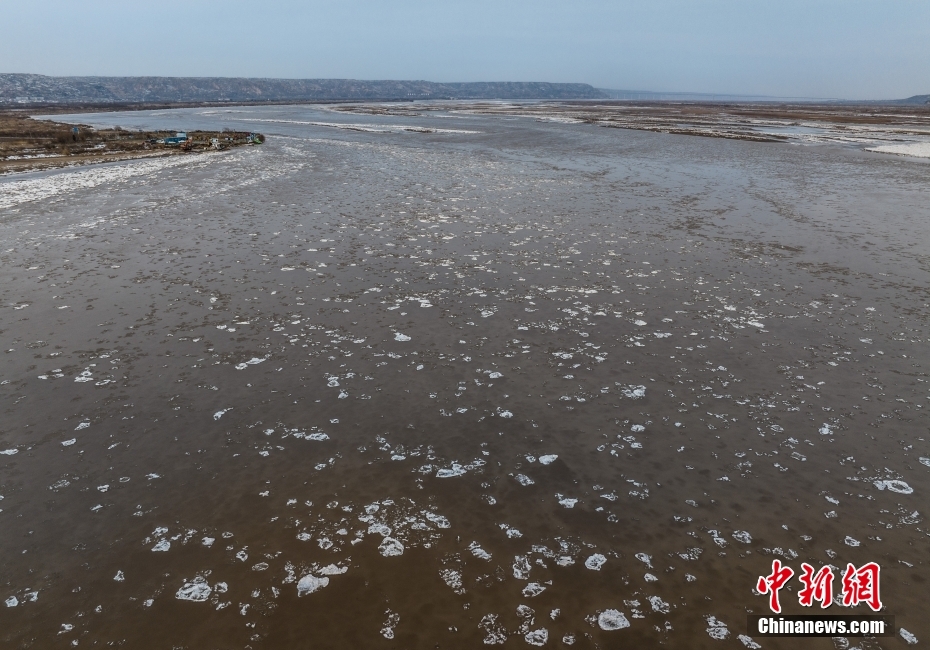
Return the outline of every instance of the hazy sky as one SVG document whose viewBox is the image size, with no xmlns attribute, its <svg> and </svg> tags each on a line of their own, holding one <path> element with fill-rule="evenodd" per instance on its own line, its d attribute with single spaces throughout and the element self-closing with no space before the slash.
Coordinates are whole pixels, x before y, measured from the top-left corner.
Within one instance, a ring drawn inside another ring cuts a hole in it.
<svg viewBox="0 0 930 650">
<path fill-rule="evenodd" d="M 521 80 L 586 82 L 604 88 L 848 98 L 890 98 L 930 93 L 930 0 L 571 0 L 300 0 L 187 0 L 0 1 L 4 37 L 0 38 L 0 72 L 26 72 L 57 75 L 255 76 L 302 78 L 420 79 L 435 81 Z"/>
</svg>

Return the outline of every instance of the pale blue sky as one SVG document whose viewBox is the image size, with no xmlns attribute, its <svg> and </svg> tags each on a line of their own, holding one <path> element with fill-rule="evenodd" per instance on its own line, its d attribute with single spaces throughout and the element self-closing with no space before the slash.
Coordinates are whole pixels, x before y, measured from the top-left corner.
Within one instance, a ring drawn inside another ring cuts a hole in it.
<svg viewBox="0 0 930 650">
<path fill-rule="evenodd" d="M 4 36 L 0 40 L 0 71 L 64 75 L 259 76 L 301 78 L 419 79 L 435 81 L 578 81 L 606 88 L 871 99 L 930 93 L 930 0 L 656 0 L 636 2 L 624 0 L 444 0 L 309 0 L 301 2 L 286 0 L 163 0 L 158 2 L 34 0 L 27 2 L 0 0 Z"/>
</svg>

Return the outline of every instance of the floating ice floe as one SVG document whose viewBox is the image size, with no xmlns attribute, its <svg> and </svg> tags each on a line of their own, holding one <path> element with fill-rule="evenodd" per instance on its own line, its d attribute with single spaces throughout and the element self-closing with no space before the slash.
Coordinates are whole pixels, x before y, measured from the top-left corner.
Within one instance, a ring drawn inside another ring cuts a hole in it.
<svg viewBox="0 0 930 650">
<path fill-rule="evenodd" d="M 512 539 L 517 538 L 521 538 L 523 535 L 521 531 L 508 525 L 509 524 L 504 523 L 499 525 L 500 529 L 504 531 L 508 538 Z"/>
<path fill-rule="evenodd" d="M 4 455 L 11 456 L 16 454 L 20 451 L 17 449 L 9 449 L 5 450 L 0 450 L 0 455 Z"/>
<path fill-rule="evenodd" d="M 738 541 L 747 544 L 751 543 L 752 541 L 751 535 L 746 531 L 734 531 L 731 536 Z"/>
<path fill-rule="evenodd" d="M 607 561 L 605 556 L 596 552 L 586 559 L 584 564 L 586 568 L 592 570 L 599 571 L 606 562 Z"/>
<path fill-rule="evenodd" d="M 526 597 L 534 597 L 540 594 L 547 589 L 546 587 L 538 583 L 533 582 L 526 585 L 522 591 L 522 594 Z"/>
<path fill-rule="evenodd" d="M 523 486 L 529 486 L 535 484 L 535 481 L 529 477 L 523 474 L 518 474 L 514 476 L 515 480 Z"/>
<path fill-rule="evenodd" d="M 313 593 L 325 587 L 329 584 L 329 578 L 325 576 L 319 577 L 312 575 L 307 575 L 300 579 L 297 584 L 298 596 L 299 597 Z"/>
<path fill-rule="evenodd" d="M 90 427 L 90 422 L 80 422 L 74 430 L 77 431 L 85 429 Z"/>
<path fill-rule="evenodd" d="M 924 457 L 919 457 L 919 462 L 924 465 L 930 467 L 930 458 Z M 16 450 L 7 450 L 7 452 L 0 452 L 0 454 L 4 454 L 9 452 L 10 451 L 14 452 L 15 454 Z"/>
<path fill-rule="evenodd" d="M 76 442 L 76 438 L 73 438 L 62 442 L 61 445 L 66 447 L 74 445 Z"/>
<path fill-rule="evenodd" d="M 535 646 L 544 646 L 548 641 L 548 632 L 545 628 L 528 632 L 523 636 L 527 644 Z"/>
<path fill-rule="evenodd" d="M 167 552 L 170 548 L 171 544 L 169 540 L 161 539 L 155 545 L 151 550 L 154 552 Z"/>
<path fill-rule="evenodd" d="M 394 340 L 400 342 L 407 342 L 411 340 L 411 337 L 407 335 L 397 332 L 399 333 L 395 333 Z"/>
<path fill-rule="evenodd" d="M 621 389 L 621 393 L 627 398 L 632 399 L 638 399 L 644 397 L 646 392 L 646 387 L 642 385 L 631 385 Z"/>
<path fill-rule="evenodd" d="M 403 545 L 399 540 L 389 537 L 385 537 L 379 547 L 379 551 L 383 557 L 393 557 L 402 555 L 405 549 Z"/>
<path fill-rule="evenodd" d="M 468 547 L 468 548 L 475 557 L 488 561 L 492 558 L 491 554 L 486 551 L 478 545 L 477 541 L 473 541 Z"/>
<path fill-rule="evenodd" d="M 437 471 L 436 478 L 448 478 L 461 476 L 467 473 L 465 467 L 457 463 L 452 463 L 451 468 L 442 468 Z"/>
<path fill-rule="evenodd" d="M 554 454 L 544 455 L 538 458 L 539 462 L 543 465 L 547 465 L 553 462 L 558 459 L 558 455 Z"/>
<path fill-rule="evenodd" d="M 114 581 L 121 582 L 125 581 L 125 577 L 123 571 L 119 569 L 113 579 Z"/>
<path fill-rule="evenodd" d="M 649 568 L 653 568 L 651 563 L 652 557 L 644 553 L 636 553 L 634 557 L 642 562 Z"/>
<path fill-rule="evenodd" d="M 560 494 L 555 495 L 559 504 L 566 508 L 572 509 L 577 503 L 579 499 L 573 498 L 564 497 Z"/>
<path fill-rule="evenodd" d="M 899 480 L 876 480 L 872 482 L 879 490 L 883 490 L 887 489 L 892 492 L 903 494 L 912 494 L 914 490 L 906 482 Z"/>
<path fill-rule="evenodd" d="M 460 595 L 466 594 L 462 582 L 462 573 L 452 568 L 440 569 L 440 576 L 447 585 L 452 589 L 453 593 Z"/>
<path fill-rule="evenodd" d="M 630 627 L 630 623 L 623 613 L 614 609 L 608 609 L 599 613 L 597 617 L 597 623 L 599 628 L 605 631 L 613 631 Z"/>
<path fill-rule="evenodd" d="M 762 646 L 754 641 L 751 637 L 741 634 L 737 638 L 744 646 L 750 650 L 761 650 Z"/>
<path fill-rule="evenodd" d="M 654 612 L 666 614 L 670 612 L 670 604 L 666 602 L 658 596 L 649 596 L 647 598 Z"/>
<path fill-rule="evenodd" d="M 707 632 L 710 637 L 717 640 L 721 640 L 726 639 L 729 635 L 729 631 L 726 624 L 712 616 L 706 616 L 705 619 L 708 625 Z"/>
<path fill-rule="evenodd" d="M 207 582 L 202 576 L 197 576 L 192 581 L 184 583 L 182 587 L 177 592 L 175 597 L 179 600 L 183 600 L 195 602 L 202 602 L 207 600 L 212 593 L 212 589 Z"/>
<path fill-rule="evenodd" d="M 246 369 L 250 365 L 256 365 L 261 363 L 267 360 L 267 357 L 263 358 L 253 357 L 253 358 L 245 362 L 240 363 L 235 366 L 236 370 L 241 370 Z"/>
<path fill-rule="evenodd" d="M 512 568 L 512 572 L 515 579 L 522 580 L 528 580 L 531 569 L 529 562 L 526 556 L 515 556 Z"/>
<path fill-rule="evenodd" d="M 852 547 L 856 547 L 860 546 L 861 543 L 857 540 L 853 538 L 850 536 L 846 536 L 844 540 L 845 544 Z"/>
<path fill-rule="evenodd" d="M 11 596 L 4 601 L 7 608 L 8 607 L 9 608 L 18 606 L 19 602 L 17 597 L 15 596 Z"/>
<path fill-rule="evenodd" d="M 916 636 L 902 627 L 903 628 L 899 628 L 899 634 L 906 643 L 910 645 L 914 645 L 918 643 L 918 640 Z"/>
<path fill-rule="evenodd" d="M 482 643 L 489 645 L 496 645 L 505 644 L 507 637 L 504 628 L 497 623 L 499 615 L 493 614 L 484 615 L 478 625 L 479 629 L 485 630 L 486 635 Z"/>
<path fill-rule="evenodd" d="M 318 432 L 306 433 L 297 431 L 291 433 L 295 438 L 304 439 L 314 441 L 325 441 L 331 438 L 324 432 Z"/>
<path fill-rule="evenodd" d="M 216 412 L 214 413 L 213 418 L 215 421 L 220 419 L 223 415 L 233 409 L 231 407 Z"/>
</svg>

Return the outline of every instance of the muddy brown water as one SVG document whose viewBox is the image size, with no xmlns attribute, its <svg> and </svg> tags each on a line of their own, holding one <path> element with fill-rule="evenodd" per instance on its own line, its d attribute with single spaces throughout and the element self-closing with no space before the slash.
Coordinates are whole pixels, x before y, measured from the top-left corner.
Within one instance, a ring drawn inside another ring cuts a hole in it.
<svg viewBox="0 0 930 650">
<path fill-rule="evenodd" d="M 595 648 L 848 648 L 905 647 L 905 639 L 750 639 L 745 615 L 769 611 L 753 586 L 777 558 L 790 567 L 881 563 L 881 598 L 899 626 L 926 644 L 930 467 L 927 330 L 930 212 L 926 163 L 845 148 L 752 143 L 453 113 L 410 117 L 341 115 L 308 107 L 254 107 L 223 112 L 203 109 L 80 116 L 81 122 L 150 128 L 251 128 L 269 134 L 267 145 L 228 152 L 0 178 L 0 497 L 0 646 L 7 648 L 472 648 L 490 645 Z M 795 578 L 781 594 L 786 613 L 802 613 Z"/>
</svg>

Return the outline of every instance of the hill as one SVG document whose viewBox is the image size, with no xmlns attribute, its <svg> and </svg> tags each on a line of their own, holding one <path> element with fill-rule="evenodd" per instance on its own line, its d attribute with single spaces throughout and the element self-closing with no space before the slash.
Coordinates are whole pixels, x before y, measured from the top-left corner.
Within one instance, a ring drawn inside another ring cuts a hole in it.
<svg viewBox="0 0 930 650">
<path fill-rule="evenodd" d="M 371 81 L 340 79 L 275 79 L 207 77 L 59 77 L 28 74 L 7 74 L 0 74 L 0 104 L 13 105 L 60 104 L 119 104 L 134 103 L 304 101 L 438 99 L 602 99 L 608 96 L 588 84 L 533 82 L 497 82 L 445 83 L 391 80 Z"/>
</svg>

